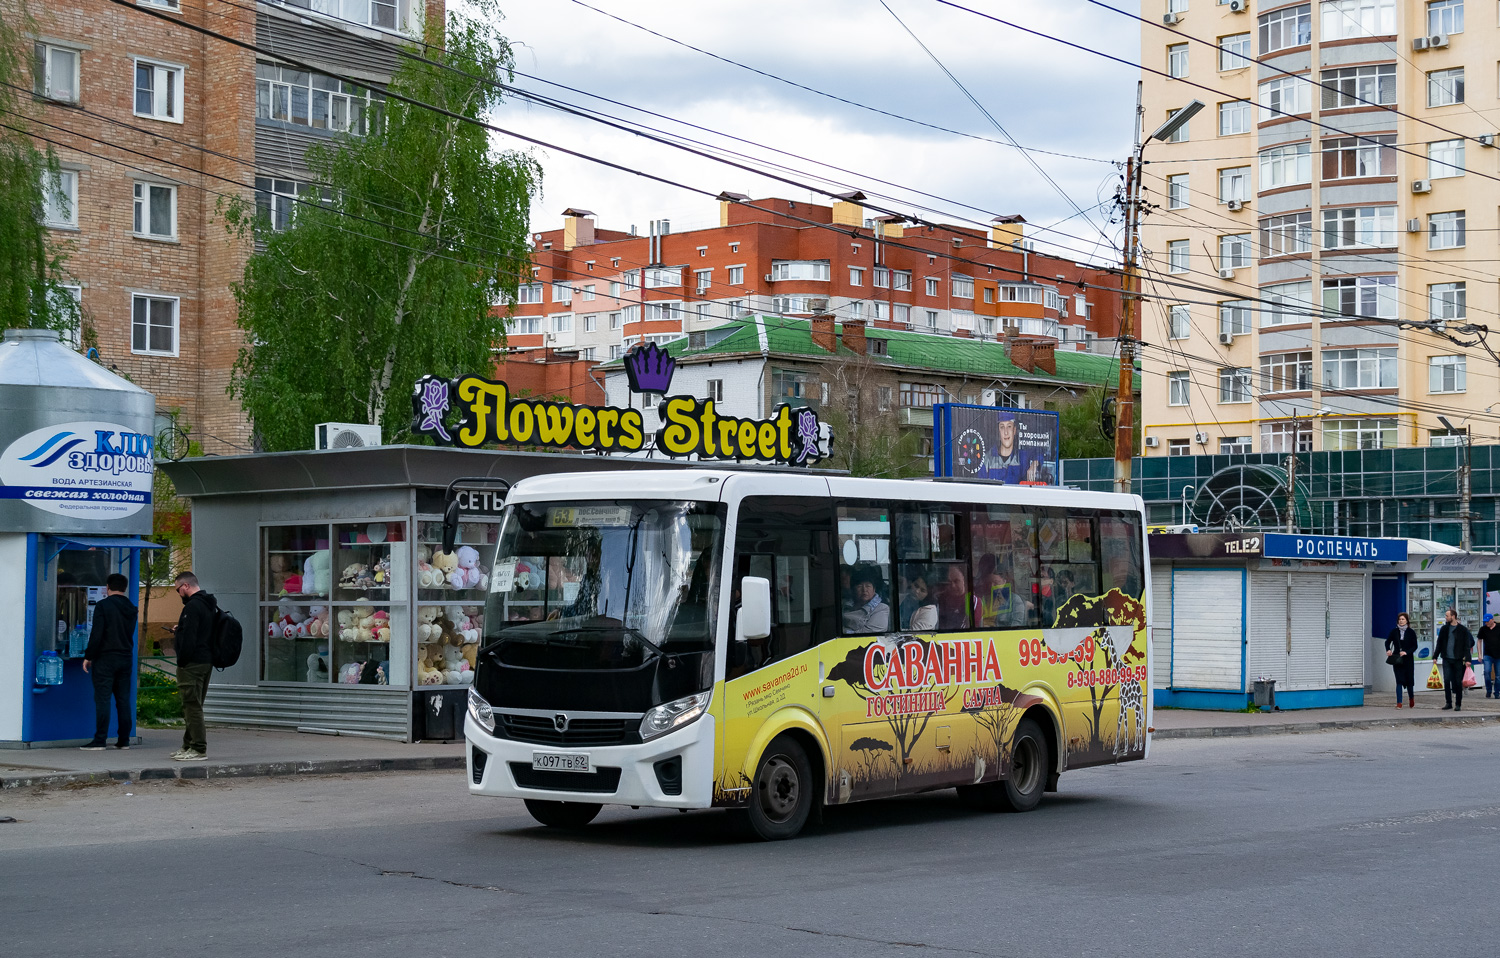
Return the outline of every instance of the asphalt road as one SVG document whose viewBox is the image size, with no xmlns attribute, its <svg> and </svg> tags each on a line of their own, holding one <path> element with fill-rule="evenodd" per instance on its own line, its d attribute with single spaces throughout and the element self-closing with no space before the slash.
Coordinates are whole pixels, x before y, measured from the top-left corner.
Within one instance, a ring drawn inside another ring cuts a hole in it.
<svg viewBox="0 0 1500 958">
<path fill-rule="evenodd" d="M 518 802 L 468 798 L 458 773 L 420 773 L 226 784 L 144 784 L 0 796 L 0 853 L 0 950 L 14 956 L 369 956 L 820 956 L 1320 956 L 1493 956 L 1500 952 L 1500 728 L 1344 732 L 1157 743 L 1147 764 L 1070 773 L 1037 812 L 1018 816 L 962 811 L 951 792 L 834 810 L 824 825 L 787 844 L 742 841 L 723 813 L 608 810 L 583 833 L 565 834 L 534 826 Z"/>
</svg>

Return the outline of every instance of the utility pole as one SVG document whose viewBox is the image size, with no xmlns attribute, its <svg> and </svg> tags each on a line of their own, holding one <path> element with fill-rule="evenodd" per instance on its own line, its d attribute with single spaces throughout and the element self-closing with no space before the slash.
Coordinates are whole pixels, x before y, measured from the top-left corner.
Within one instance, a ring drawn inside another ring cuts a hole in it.
<svg viewBox="0 0 1500 958">
<path fill-rule="evenodd" d="M 1117 339 L 1120 362 L 1116 401 L 1115 472 L 1116 492 L 1131 493 L 1134 419 L 1133 396 L 1134 366 L 1134 333 L 1136 325 L 1141 182 L 1142 178 L 1143 128 L 1142 84 L 1138 80 L 1133 152 L 1126 165 L 1124 206 L 1126 225 L 1122 284 L 1123 316 Z"/>
<path fill-rule="evenodd" d="M 1292 414 L 1291 443 L 1292 447 L 1286 459 L 1287 481 L 1286 496 L 1287 508 L 1286 531 L 1292 534 L 1296 534 L 1295 489 L 1296 453 L 1298 430 L 1298 417 L 1295 409 Z"/>
<path fill-rule="evenodd" d="M 1461 538 L 1460 548 L 1466 552 L 1470 551 L 1472 543 L 1471 490 L 1471 431 L 1466 422 L 1462 432 L 1463 459 L 1458 471 L 1458 489 L 1460 501 Z M 1446 417 L 1440 415 L 1436 417 L 1450 435 L 1460 432 Z"/>
</svg>

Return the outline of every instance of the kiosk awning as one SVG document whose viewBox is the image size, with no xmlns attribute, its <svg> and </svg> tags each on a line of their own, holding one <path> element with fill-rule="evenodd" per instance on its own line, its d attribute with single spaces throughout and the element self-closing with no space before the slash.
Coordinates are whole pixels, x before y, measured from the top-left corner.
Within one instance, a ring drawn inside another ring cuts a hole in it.
<svg viewBox="0 0 1500 958">
<path fill-rule="evenodd" d="M 48 535 L 49 547 L 46 551 L 46 559 L 43 566 L 45 580 L 52 561 L 63 551 L 70 548 L 90 549 L 95 548 L 113 548 L 139 550 L 164 549 L 166 546 L 136 537 L 114 536 Z M 128 554 L 118 563 L 122 567 L 129 559 Z"/>
</svg>

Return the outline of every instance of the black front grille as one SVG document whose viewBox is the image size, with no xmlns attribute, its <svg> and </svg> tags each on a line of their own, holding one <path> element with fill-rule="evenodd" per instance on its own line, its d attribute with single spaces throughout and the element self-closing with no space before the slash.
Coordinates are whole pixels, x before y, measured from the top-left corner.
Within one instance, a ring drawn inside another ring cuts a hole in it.
<svg viewBox="0 0 1500 958">
<path fill-rule="evenodd" d="M 475 746 L 472 750 L 472 779 L 475 785 L 482 784 L 483 777 L 488 758 L 488 754 Z"/>
<path fill-rule="evenodd" d="M 510 762 L 509 767 L 518 787 L 556 791 L 581 792 L 600 794 L 613 794 L 617 789 L 622 769 L 616 767 L 599 767 L 589 773 L 534 769 L 531 765 L 520 762 Z"/>
<path fill-rule="evenodd" d="M 558 731 L 551 717 L 497 713 L 500 720 L 498 729 L 504 736 L 512 740 L 536 744 L 578 748 L 627 744 L 637 740 L 639 721 L 623 719 L 570 719 L 567 731 Z"/>
</svg>

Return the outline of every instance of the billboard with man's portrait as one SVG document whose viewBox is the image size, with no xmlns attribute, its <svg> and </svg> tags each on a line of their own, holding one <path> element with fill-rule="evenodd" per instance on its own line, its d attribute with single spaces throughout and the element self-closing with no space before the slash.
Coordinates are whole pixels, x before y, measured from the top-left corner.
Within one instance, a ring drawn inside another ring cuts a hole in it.
<svg viewBox="0 0 1500 958">
<path fill-rule="evenodd" d="M 1058 485 L 1060 473 L 1060 415 L 1051 411 L 947 403 L 934 406 L 934 441 L 935 475 L 947 477 L 1000 481 L 1010 484 Z"/>
</svg>

